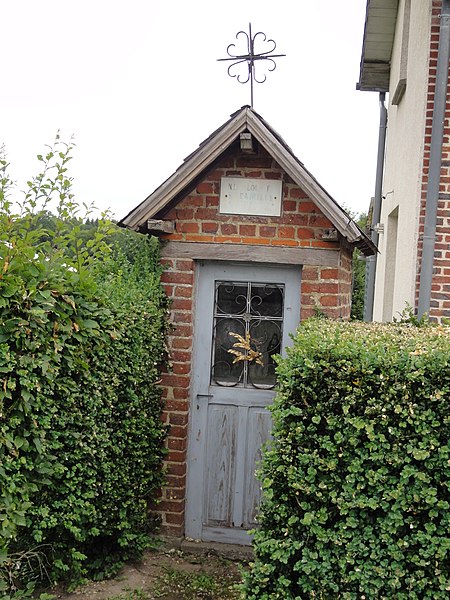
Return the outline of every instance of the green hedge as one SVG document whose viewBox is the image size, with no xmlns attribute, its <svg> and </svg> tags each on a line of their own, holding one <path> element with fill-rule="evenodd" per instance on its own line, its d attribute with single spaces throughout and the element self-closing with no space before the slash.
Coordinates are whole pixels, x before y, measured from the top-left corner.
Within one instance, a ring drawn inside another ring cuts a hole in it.
<svg viewBox="0 0 450 600">
<path fill-rule="evenodd" d="M 450 594 L 450 328 L 443 326 L 416 327 L 404 324 L 376 325 L 338 323 L 324 320 L 313 320 L 302 325 L 293 347 L 278 368 L 280 387 L 273 409 L 274 440 L 263 461 L 262 478 L 265 499 L 260 517 L 260 528 L 255 534 L 255 562 L 245 582 L 247 600 L 308 598 L 377 599 L 447 599 Z"/>
<path fill-rule="evenodd" d="M 124 559 L 138 556 L 148 542 L 149 523 L 146 505 L 163 483 L 162 468 L 164 429 L 160 421 L 161 403 L 158 388 L 159 368 L 165 356 L 165 299 L 159 283 L 159 274 L 154 269 L 156 247 L 144 239 L 139 240 L 124 232 L 129 242 L 139 247 L 139 265 L 128 262 L 123 253 L 119 260 L 108 260 L 108 275 L 103 277 L 93 296 L 80 288 L 78 279 L 67 274 L 61 282 L 61 272 L 47 267 L 45 258 L 32 260 L 30 273 L 14 289 L 11 274 L 0 281 L 3 305 L 0 309 L 0 358 L 2 418 L 0 422 L 1 449 L 0 472 L 5 509 L 2 515 L 2 540 L 10 555 L 31 551 L 30 563 L 22 560 L 21 582 L 32 579 L 38 567 L 43 566 L 52 579 L 78 580 L 86 574 L 102 576 Z"/>
<path fill-rule="evenodd" d="M 7 174 L 7 161 L 0 156 L 0 494 L 0 597 L 21 597 L 32 594 L 33 584 L 65 579 L 74 583 L 86 576 L 104 576 L 115 571 L 124 559 L 139 556 L 148 542 L 153 525 L 149 520 L 147 506 L 163 483 L 163 442 L 167 433 L 160 419 L 162 406 L 158 386 L 160 368 L 166 359 L 167 301 L 161 286 L 157 240 L 116 229 L 109 221 L 91 222 L 89 226 L 78 216 L 78 208 L 70 191 L 72 182 L 66 173 L 71 148 L 57 140 L 53 149 L 38 159 L 44 163 L 42 173 L 28 183 L 29 189 L 18 215 L 10 199 L 12 184 Z M 56 206 L 53 214 L 48 211 L 48 205 Z"/>
</svg>

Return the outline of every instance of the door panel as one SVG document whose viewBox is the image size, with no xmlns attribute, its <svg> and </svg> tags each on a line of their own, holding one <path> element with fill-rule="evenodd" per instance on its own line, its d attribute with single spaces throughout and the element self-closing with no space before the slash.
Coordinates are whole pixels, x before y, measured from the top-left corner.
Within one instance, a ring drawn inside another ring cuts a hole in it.
<svg viewBox="0 0 450 600">
<path fill-rule="evenodd" d="M 186 535 L 196 539 L 246 544 L 251 542 L 247 530 L 255 527 L 257 510 L 260 502 L 260 483 L 254 476 L 261 455 L 261 447 L 270 439 L 271 417 L 266 407 L 273 401 L 275 384 L 275 364 L 272 355 L 283 352 L 299 322 L 300 306 L 300 268 L 216 263 L 197 263 L 197 273 L 194 354 L 191 396 L 194 400 L 191 405 L 186 516 Z"/>
<path fill-rule="evenodd" d="M 261 497 L 260 483 L 254 474 L 258 467 L 262 454 L 261 449 L 270 440 L 270 432 L 272 424 L 270 413 L 266 410 L 256 407 L 249 408 L 249 417 L 247 421 L 247 436 L 245 473 L 244 496 L 247 500 L 244 509 L 244 518 L 243 527 L 247 529 L 254 528 L 257 522 L 256 517 Z"/>
<path fill-rule="evenodd" d="M 231 498 L 229 492 L 234 483 L 235 475 L 236 437 L 238 421 L 238 411 L 236 407 L 224 405 L 212 405 L 208 406 L 207 437 L 207 464 L 205 485 L 206 491 L 205 514 L 206 525 L 231 527 L 232 518 L 231 511 L 232 507 Z"/>
</svg>

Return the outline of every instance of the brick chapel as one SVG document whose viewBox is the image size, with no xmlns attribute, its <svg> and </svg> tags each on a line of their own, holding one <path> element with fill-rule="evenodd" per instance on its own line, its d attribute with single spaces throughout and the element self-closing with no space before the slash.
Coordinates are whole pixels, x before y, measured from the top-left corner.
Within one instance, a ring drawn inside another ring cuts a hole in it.
<svg viewBox="0 0 450 600">
<path fill-rule="evenodd" d="M 161 279 L 171 302 L 172 331 L 168 341 L 173 368 L 162 377 L 165 421 L 170 425 L 167 461 L 167 480 L 159 507 L 165 533 L 208 541 L 250 544 L 248 530 L 255 526 L 260 491 L 255 472 L 263 444 L 270 438 L 270 414 L 267 408 L 276 393 L 275 354 L 283 354 L 300 323 L 318 311 L 332 318 L 349 319 L 352 287 L 352 255 L 355 247 L 368 257 L 376 252 L 374 245 L 296 157 L 277 132 L 252 107 L 244 106 L 200 145 L 169 178 L 119 223 L 123 226 L 159 237 L 164 271 Z"/>
</svg>

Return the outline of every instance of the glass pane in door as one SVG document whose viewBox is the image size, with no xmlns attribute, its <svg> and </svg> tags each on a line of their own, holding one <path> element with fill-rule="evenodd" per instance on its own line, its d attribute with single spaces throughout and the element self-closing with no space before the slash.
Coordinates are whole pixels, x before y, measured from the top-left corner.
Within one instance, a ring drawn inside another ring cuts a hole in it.
<svg viewBox="0 0 450 600">
<path fill-rule="evenodd" d="M 266 389 L 273 388 L 276 383 L 274 355 L 281 351 L 284 301 L 284 285 L 272 283 L 217 281 L 215 290 L 212 367 L 211 372 L 211 384 L 222 386 L 238 386 L 248 388 L 252 387 Z"/>
</svg>

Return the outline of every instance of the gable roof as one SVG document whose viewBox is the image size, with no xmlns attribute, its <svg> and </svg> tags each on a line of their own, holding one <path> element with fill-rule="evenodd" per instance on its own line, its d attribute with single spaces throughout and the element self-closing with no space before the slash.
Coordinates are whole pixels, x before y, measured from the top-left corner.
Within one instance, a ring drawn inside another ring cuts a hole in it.
<svg viewBox="0 0 450 600">
<path fill-rule="evenodd" d="M 174 173 L 140 204 L 119 222 L 120 226 L 137 229 L 162 210 L 205 172 L 215 160 L 219 158 L 243 132 L 251 133 L 295 183 L 305 191 L 309 197 L 329 219 L 337 230 L 349 243 L 358 247 L 367 255 L 375 254 L 376 248 L 373 243 L 348 215 L 326 191 L 303 165 L 277 132 L 269 126 L 265 120 L 249 106 L 245 106 L 231 115 L 230 119 L 200 144 L 199 148 L 186 158 L 182 164 Z"/>
<path fill-rule="evenodd" d="M 367 0 L 366 16 L 360 70 L 360 77 L 356 88 L 363 91 L 370 91 L 387 92 L 389 88 L 391 57 L 395 32 L 399 0 Z"/>
</svg>

